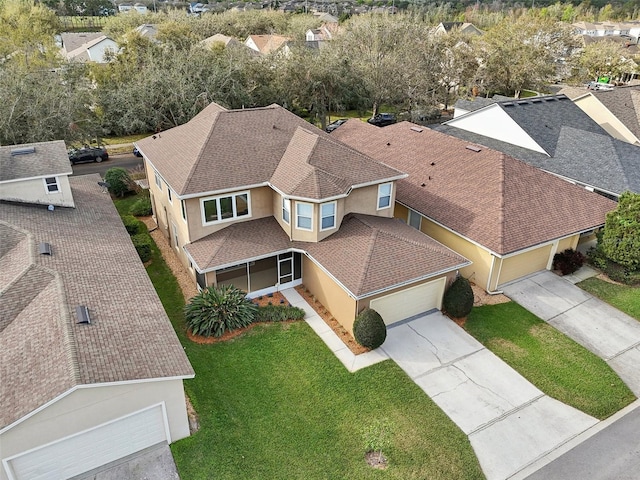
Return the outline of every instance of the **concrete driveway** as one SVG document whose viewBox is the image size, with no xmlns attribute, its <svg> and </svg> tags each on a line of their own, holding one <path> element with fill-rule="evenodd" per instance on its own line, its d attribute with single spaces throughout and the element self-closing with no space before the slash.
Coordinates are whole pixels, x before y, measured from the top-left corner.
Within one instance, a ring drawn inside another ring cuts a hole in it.
<svg viewBox="0 0 640 480">
<path fill-rule="evenodd" d="M 529 464 L 595 424 L 597 420 L 544 394 L 457 325 L 438 311 L 389 328 L 382 350 L 400 366 L 468 436 L 488 480 L 506 479 Z"/>
<path fill-rule="evenodd" d="M 604 359 L 637 396 L 640 396 L 640 322 L 610 306 L 550 271 L 542 271 L 503 287 L 503 293 L 592 352 Z"/>
</svg>

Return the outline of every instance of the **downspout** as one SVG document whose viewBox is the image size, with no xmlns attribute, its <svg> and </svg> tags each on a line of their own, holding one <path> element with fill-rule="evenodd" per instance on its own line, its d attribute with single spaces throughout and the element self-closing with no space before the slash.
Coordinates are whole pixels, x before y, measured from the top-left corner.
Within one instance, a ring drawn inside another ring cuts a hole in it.
<svg viewBox="0 0 640 480">
<path fill-rule="evenodd" d="M 504 292 L 502 291 L 493 291 L 489 288 L 491 288 L 491 281 L 494 267 L 496 258 L 498 258 L 493 255 L 492 256 L 492 262 L 490 270 L 487 284 L 487 288 L 486 290 L 489 295 L 494 295 L 501 294 Z M 501 271 L 502 263 L 501 264 L 498 273 L 498 279 Z"/>
</svg>

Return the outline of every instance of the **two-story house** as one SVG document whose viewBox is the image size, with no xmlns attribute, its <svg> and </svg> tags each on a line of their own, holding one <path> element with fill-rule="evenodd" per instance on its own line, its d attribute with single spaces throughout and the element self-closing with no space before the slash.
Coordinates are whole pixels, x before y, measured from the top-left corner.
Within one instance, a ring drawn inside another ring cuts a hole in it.
<svg viewBox="0 0 640 480">
<path fill-rule="evenodd" d="M 347 330 L 351 330 L 355 315 L 367 306 L 378 310 L 388 324 L 440 306 L 445 286 L 457 271 L 471 262 L 392 216 L 397 182 L 407 175 L 349 147 L 278 105 L 251 109 L 227 110 L 214 103 L 207 107 L 188 123 L 136 142 L 144 158 L 157 223 L 201 288 L 211 285 L 232 284 L 245 290 L 253 297 L 303 283 Z"/>
</svg>

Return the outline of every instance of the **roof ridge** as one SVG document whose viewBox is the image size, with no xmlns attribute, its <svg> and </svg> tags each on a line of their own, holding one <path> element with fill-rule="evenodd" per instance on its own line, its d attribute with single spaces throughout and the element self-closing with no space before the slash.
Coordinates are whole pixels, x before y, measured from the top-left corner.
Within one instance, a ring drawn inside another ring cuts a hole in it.
<svg viewBox="0 0 640 480">
<path fill-rule="evenodd" d="M 506 206 L 505 199 L 506 184 L 505 163 L 507 160 L 507 155 L 502 152 L 499 156 L 499 164 L 498 168 L 499 174 L 499 183 L 498 188 L 499 196 L 498 219 L 498 241 L 501 251 L 504 251 L 505 247 L 505 210 Z"/>
<path fill-rule="evenodd" d="M 72 327 L 71 322 L 72 318 L 67 307 L 64 294 L 64 286 L 60 275 L 56 272 L 52 272 L 60 300 L 59 304 L 60 308 L 60 321 L 62 326 L 64 351 L 68 361 L 69 373 L 73 383 L 76 385 L 81 383 L 80 367 L 79 363 L 77 345 L 75 333 Z"/>
<path fill-rule="evenodd" d="M 355 215 L 351 215 L 352 218 L 371 228 L 372 232 L 368 235 L 367 240 L 369 243 L 366 255 L 366 260 L 364 263 L 365 268 L 363 270 L 362 274 L 358 280 L 357 291 L 362 291 L 367 275 L 372 263 L 371 260 L 375 249 L 376 241 L 379 231 L 378 229 L 374 228 L 368 223 L 359 216 Z"/>
<path fill-rule="evenodd" d="M 209 140 L 212 136 L 215 128 L 218 122 L 220 114 L 225 113 L 221 111 L 217 111 L 212 115 L 213 121 L 208 134 L 202 143 L 200 148 L 196 156 L 196 161 L 192 164 L 188 174 L 184 182 L 183 191 L 188 189 L 188 187 L 196 171 L 200 161 L 201 156 L 207 145 Z M 189 121 L 187 123 L 182 125 L 188 125 Z"/>
</svg>

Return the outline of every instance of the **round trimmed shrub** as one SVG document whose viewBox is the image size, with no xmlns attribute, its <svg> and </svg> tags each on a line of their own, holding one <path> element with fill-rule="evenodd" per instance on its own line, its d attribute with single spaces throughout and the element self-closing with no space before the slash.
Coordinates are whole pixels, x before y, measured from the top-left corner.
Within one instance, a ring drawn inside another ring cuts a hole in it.
<svg viewBox="0 0 640 480">
<path fill-rule="evenodd" d="M 210 286 L 191 299 L 184 309 L 186 323 L 192 333 L 196 335 L 221 337 L 226 331 L 246 327 L 254 321 L 258 307 L 246 298 L 245 292 L 232 285 L 222 285 L 218 287 Z"/>
<path fill-rule="evenodd" d="M 122 197 L 131 190 L 132 181 L 128 173 L 124 168 L 118 167 L 114 167 L 106 171 L 104 179 L 109 185 L 109 191 L 113 194 L 119 197 Z"/>
<path fill-rule="evenodd" d="M 130 236 L 147 232 L 147 228 L 145 224 L 141 221 L 131 215 L 125 215 L 121 218 L 126 229 Z"/>
<path fill-rule="evenodd" d="M 355 340 L 361 345 L 367 348 L 374 349 L 382 345 L 386 338 L 387 334 L 387 328 L 380 314 L 374 310 L 368 308 L 359 313 L 354 322 L 353 331 Z"/>
<path fill-rule="evenodd" d="M 454 318 L 460 318 L 468 316 L 473 307 L 474 299 L 473 291 L 470 283 L 466 278 L 459 276 L 446 291 L 443 298 L 443 310 Z"/>
</svg>

